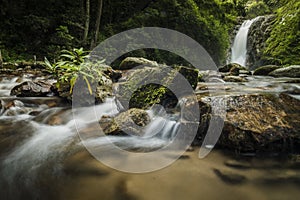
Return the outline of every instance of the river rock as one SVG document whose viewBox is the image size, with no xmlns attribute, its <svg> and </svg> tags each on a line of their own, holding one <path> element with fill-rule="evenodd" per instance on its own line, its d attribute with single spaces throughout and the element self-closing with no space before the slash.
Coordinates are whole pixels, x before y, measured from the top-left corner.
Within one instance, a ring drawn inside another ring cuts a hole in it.
<svg viewBox="0 0 300 200">
<path fill-rule="evenodd" d="M 122 76 L 122 71 L 120 70 L 115 70 L 111 67 L 107 65 L 103 64 L 99 64 L 99 65 L 95 67 L 101 68 L 103 73 L 104 73 L 106 78 L 108 78 L 113 82 L 117 82 Z"/>
<path fill-rule="evenodd" d="M 150 124 L 150 118 L 147 112 L 143 110 L 135 108 L 128 110 L 119 114 L 115 117 L 103 116 L 100 120 L 99 122 L 101 127 L 106 135 L 134 135 L 139 136 L 143 133 L 139 128 L 145 127 L 149 122 Z"/>
<path fill-rule="evenodd" d="M 239 75 L 243 75 L 247 76 L 248 75 L 252 75 L 252 73 L 250 71 L 246 70 L 239 70 Z"/>
<path fill-rule="evenodd" d="M 144 66 L 157 67 L 158 65 L 158 63 L 154 61 L 149 60 L 144 58 L 138 57 L 127 57 L 120 63 L 119 68 L 121 70 L 126 70 L 134 68 L 140 66 Z"/>
<path fill-rule="evenodd" d="M 92 88 L 92 93 L 90 93 L 86 80 L 79 76 L 76 81 L 76 84 L 72 91 L 73 93 L 70 92 L 70 84 L 66 82 L 67 83 L 63 83 L 57 88 L 56 89 L 57 91 L 59 96 L 63 98 L 68 100 L 69 102 L 73 102 L 75 106 L 88 106 L 96 104 L 103 103 L 107 97 L 113 96 L 112 95 L 112 90 L 113 82 L 118 80 L 120 73 L 119 76 L 117 72 L 115 75 L 115 70 L 113 70 L 109 67 L 103 71 L 104 73 L 102 76 L 97 79 L 91 79 L 90 78 L 89 83 Z M 76 100 L 76 102 L 73 101 L 74 97 Z"/>
<path fill-rule="evenodd" d="M 149 107 L 155 104 L 160 104 L 166 107 L 173 107 L 177 104 L 178 100 L 176 96 L 180 97 L 190 93 L 196 88 L 198 81 L 198 70 L 196 69 L 183 66 L 177 66 L 173 68 L 161 65 L 161 66 L 153 68 L 154 67 L 146 67 L 138 69 L 132 70 L 129 75 L 125 75 L 127 79 L 123 82 L 119 83 L 115 89 L 115 93 L 117 98 L 120 102 L 123 107 L 135 108 L 139 108 L 144 109 Z M 172 92 L 173 90 L 176 94 L 176 95 Z"/>
<path fill-rule="evenodd" d="M 278 69 L 275 70 L 268 74 L 271 76 L 278 77 L 285 77 L 300 78 L 300 65 L 291 65 L 293 66 L 285 67 Z"/>
<path fill-rule="evenodd" d="M 267 65 L 265 66 L 258 67 L 258 68 L 254 70 L 253 75 L 257 75 L 266 76 L 273 71 L 278 69 L 282 67 L 275 65 Z"/>
<path fill-rule="evenodd" d="M 11 95 L 14 95 L 18 97 L 40 97 L 51 96 L 54 94 L 53 85 L 54 81 L 26 81 L 14 87 L 11 91 Z"/>
<path fill-rule="evenodd" d="M 211 118 L 210 114 L 211 110 L 210 105 L 215 105 L 217 109 L 221 108 L 221 105 L 226 105 L 226 116 L 221 136 L 218 142 L 219 145 L 226 148 L 246 152 L 258 152 L 262 151 L 279 152 L 287 151 L 292 152 L 298 149 L 299 151 L 300 139 L 300 117 L 299 113 L 300 107 L 300 101 L 285 94 L 276 95 L 268 94 L 249 94 L 247 95 L 241 95 L 225 97 L 218 96 L 216 97 L 205 97 L 199 99 L 199 105 L 202 110 L 200 125 L 198 133 L 198 138 L 203 138 L 208 126 L 209 119 Z"/>
<path fill-rule="evenodd" d="M 230 69 L 229 74 L 233 76 L 237 76 L 241 74 L 251 75 L 251 72 L 247 70 L 243 67 L 236 65 L 234 66 Z"/>
<path fill-rule="evenodd" d="M 246 68 L 237 63 L 231 63 L 229 64 L 228 64 L 219 68 L 219 72 L 224 72 L 222 73 L 231 72 L 232 74 L 232 75 L 237 72 L 239 72 L 239 70 L 247 70 Z"/>
<path fill-rule="evenodd" d="M 243 77 L 237 76 L 226 76 L 222 79 L 227 82 L 247 82 L 247 79 Z"/>
<path fill-rule="evenodd" d="M 5 115 L 6 116 L 16 116 L 22 114 L 26 114 L 32 110 L 32 108 L 26 108 L 23 102 L 22 102 L 18 100 L 14 100 L 12 101 L 11 101 L 7 103 L 3 106 L 3 110 L 1 114 Z"/>
</svg>

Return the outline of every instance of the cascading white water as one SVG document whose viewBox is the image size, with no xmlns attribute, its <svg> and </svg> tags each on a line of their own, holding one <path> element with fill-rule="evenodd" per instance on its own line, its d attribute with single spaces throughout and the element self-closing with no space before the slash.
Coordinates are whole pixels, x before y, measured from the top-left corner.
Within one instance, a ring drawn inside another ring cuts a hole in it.
<svg viewBox="0 0 300 200">
<path fill-rule="evenodd" d="M 61 115 L 66 122 L 65 124 L 55 125 L 50 125 L 46 124 L 49 118 L 65 108 L 47 108 L 36 117 L 29 115 L 30 110 L 24 114 L 29 126 L 23 128 L 30 129 L 31 135 L 27 136 L 25 140 L 8 154 L 2 163 L 1 169 L 4 176 L 2 180 L 8 183 L 13 183 L 17 177 L 26 172 L 26 178 L 34 177 L 36 172 L 48 163 L 54 161 L 56 166 L 60 166 L 62 158 L 75 149 L 83 147 L 78 137 L 77 132 L 87 127 L 92 123 L 96 123 L 104 115 L 108 115 L 115 116 L 118 112 L 117 105 L 113 99 L 107 99 L 106 102 L 94 107 L 84 108 L 78 108 L 80 119 L 77 118 L 76 127 L 70 110 L 65 110 Z M 152 150 L 163 147 L 167 143 L 176 135 L 179 125 L 178 119 L 172 115 L 168 115 L 164 112 L 157 112 L 153 110 L 149 110 L 148 112 L 152 120 L 145 128 L 145 133 L 143 137 L 131 136 L 116 136 L 94 137 L 89 138 L 84 144 L 92 148 L 98 148 L 112 142 L 121 148 L 126 149 L 141 149 Z M 0 121 L 9 119 L 14 120 L 19 120 L 18 115 L 7 118 L 4 111 L 0 117 Z M 22 109 L 17 106 L 24 106 L 24 104 L 17 104 L 15 108 Z M 23 132 L 22 127 L 19 127 L 20 134 Z M 95 112 L 97 116 L 95 119 Z M 25 110 L 26 108 L 21 108 Z"/>
<path fill-rule="evenodd" d="M 256 18 L 249 20 L 244 21 L 239 30 L 234 40 L 233 47 L 232 45 L 231 52 L 231 58 L 230 62 L 233 63 L 237 63 L 243 66 L 246 66 L 247 52 L 247 45 L 248 33 L 251 26 L 259 17 L 256 17 Z"/>
<path fill-rule="evenodd" d="M 0 189 L 5 186 L 9 186 L 10 190 L 2 191 L 8 196 L 15 198 L 21 198 L 22 194 L 17 193 L 19 185 L 14 183 L 22 183 L 22 188 L 29 191 L 32 188 L 38 188 L 35 178 L 46 171 L 51 174 L 59 174 L 63 173 L 63 167 L 65 158 L 79 150 L 84 148 L 78 136 L 77 131 L 88 128 L 91 123 L 97 124 L 102 115 L 108 115 L 115 116 L 118 112 L 117 105 L 113 99 L 107 99 L 107 101 L 94 107 L 84 108 L 77 108 L 80 118 L 74 120 L 71 112 L 65 108 L 52 108 L 44 107 L 45 110 L 36 116 L 30 116 L 31 109 L 27 109 L 25 104 L 20 103 L 15 105 L 14 109 L 24 109 L 23 118 L 18 118 L 19 114 L 8 117 L 4 111 L 0 117 L 0 123 L 9 121 L 16 126 L 16 137 L 20 137 L 20 142 L 16 147 L 10 150 L 0 163 Z M 145 130 L 147 132 L 144 137 L 132 136 L 115 136 L 93 137 L 87 139 L 84 143 L 88 148 L 104 149 L 112 143 L 125 150 L 144 151 L 151 151 L 163 147 L 175 136 L 178 129 L 178 123 L 172 116 L 165 113 L 160 113 L 159 116 L 152 110 L 148 111 L 152 120 Z M 57 114 L 64 119 L 64 123 L 59 125 L 51 125 L 47 124 L 48 119 Z M 27 126 L 20 126 L 16 124 L 23 120 L 27 120 Z M 33 191 L 33 195 L 38 195 L 39 191 Z M 165 123 L 160 123 L 159 128 L 157 123 L 162 120 Z M 155 133 L 155 135 L 148 135 Z"/>
<path fill-rule="evenodd" d="M 10 94 L 10 90 L 19 83 L 17 82 L 18 78 L 19 77 L 15 77 L 11 79 L 5 78 L 4 77 L 0 84 L 0 96 L 2 97 L 11 95 Z"/>
</svg>

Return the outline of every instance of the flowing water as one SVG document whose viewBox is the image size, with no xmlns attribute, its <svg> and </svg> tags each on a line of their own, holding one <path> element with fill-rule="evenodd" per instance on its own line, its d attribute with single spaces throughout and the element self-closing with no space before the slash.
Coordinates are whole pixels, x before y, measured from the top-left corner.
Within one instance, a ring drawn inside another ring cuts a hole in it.
<svg viewBox="0 0 300 200">
<path fill-rule="evenodd" d="M 259 17 L 256 17 L 256 18 L 249 20 L 244 21 L 241 26 L 235 37 L 233 45 L 231 51 L 231 63 L 237 63 L 243 66 L 246 66 L 247 52 L 247 46 L 248 32 L 251 26 Z"/>
<path fill-rule="evenodd" d="M 114 99 L 108 99 L 105 103 L 89 108 L 79 108 L 74 111 L 59 99 L 54 97 L 32 98 L 17 98 L 9 95 L 9 90 L 21 80 L 16 77 L 8 77 L 2 79 L 0 83 L 1 104 L 0 119 L 0 199 L 139 199 L 230 199 L 234 198 L 239 199 L 297 199 L 300 195 L 299 187 L 300 183 L 300 158 L 296 156 L 291 158 L 266 158 L 239 156 L 219 150 L 215 150 L 204 159 L 198 159 L 198 148 L 185 153 L 172 165 L 164 169 L 154 172 L 139 175 L 119 172 L 100 163 L 84 148 L 96 149 L 103 153 L 107 151 L 108 144 L 113 143 L 121 149 L 137 153 L 141 151 L 146 152 L 166 146 L 175 137 L 180 126 L 179 113 L 170 114 L 158 106 L 147 111 L 152 120 L 146 127 L 142 137 L 132 136 L 99 136 L 97 132 L 98 119 L 105 115 L 115 116 L 118 112 Z M 299 98 L 299 85 L 287 78 L 275 79 L 268 77 L 248 77 L 249 82 L 236 84 L 232 83 L 225 83 L 226 91 L 231 94 L 269 92 L 290 92 L 295 98 Z M 210 89 L 215 90 L 217 96 L 222 94 L 218 89 L 224 83 L 211 83 Z M 78 132 L 82 132 L 88 135 L 86 139 L 78 136 Z M 74 112 L 81 117 L 74 118 Z M 24 76 L 22 80 L 30 78 Z M 172 156 L 172 152 L 165 156 Z M 114 159 L 112 154 L 110 159 Z"/>
</svg>

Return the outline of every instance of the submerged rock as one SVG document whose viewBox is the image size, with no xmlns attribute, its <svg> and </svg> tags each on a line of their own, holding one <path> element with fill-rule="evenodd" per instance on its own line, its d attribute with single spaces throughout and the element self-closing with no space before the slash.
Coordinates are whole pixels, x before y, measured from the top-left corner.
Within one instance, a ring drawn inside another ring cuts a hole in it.
<svg viewBox="0 0 300 200">
<path fill-rule="evenodd" d="M 270 76 L 279 77 L 285 77 L 300 78 L 300 65 L 292 65 L 292 66 L 280 68 L 281 69 L 277 69 L 273 71 L 269 74 Z"/>
<path fill-rule="evenodd" d="M 258 68 L 255 70 L 254 71 L 253 75 L 259 75 L 266 76 L 273 71 L 278 69 L 282 67 L 275 65 L 265 65 L 267 66 L 262 66 Z"/>
<path fill-rule="evenodd" d="M 149 122 L 150 124 L 150 118 L 147 112 L 143 110 L 135 108 L 128 110 L 119 114 L 115 117 L 114 118 L 106 116 L 102 117 L 99 122 L 101 127 L 103 130 L 104 134 L 109 135 L 135 135 L 139 136 L 143 133 L 140 128 L 145 127 Z"/>
<path fill-rule="evenodd" d="M 145 66 L 158 67 L 158 63 L 154 61 L 149 60 L 141 57 L 127 57 L 120 63 L 119 68 L 121 70 L 126 70 L 134 68 L 140 66 Z"/>
<path fill-rule="evenodd" d="M 39 97 L 52 96 L 54 93 L 53 85 L 54 81 L 26 81 L 14 87 L 11 91 L 11 95 L 14 95 L 18 97 Z"/>
<path fill-rule="evenodd" d="M 203 138 L 207 128 L 210 118 L 211 109 L 209 108 L 212 103 L 216 106 L 223 104 L 226 105 L 226 117 L 221 135 L 218 142 L 219 146 L 231 149 L 249 152 L 264 151 L 279 152 L 286 151 L 291 152 L 300 150 L 300 117 L 299 113 L 300 107 L 300 101 L 285 94 L 276 95 L 268 94 L 250 94 L 248 95 L 241 95 L 226 97 L 222 96 L 201 98 L 199 101 L 199 106 L 210 113 L 202 112 L 201 120 L 201 124 L 199 128 L 199 134 L 198 138 Z"/>
</svg>

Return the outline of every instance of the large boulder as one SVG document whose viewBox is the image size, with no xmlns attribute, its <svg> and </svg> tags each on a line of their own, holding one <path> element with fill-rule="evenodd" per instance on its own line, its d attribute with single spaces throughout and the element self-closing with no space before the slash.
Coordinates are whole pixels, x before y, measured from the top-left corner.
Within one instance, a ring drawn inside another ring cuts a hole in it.
<svg viewBox="0 0 300 200">
<path fill-rule="evenodd" d="M 147 112 L 143 110 L 139 109 L 133 108 L 119 114 L 115 117 L 103 116 L 99 121 L 100 125 L 103 130 L 104 134 L 109 135 L 134 135 L 139 136 L 143 133 L 142 132 L 140 128 L 144 127 L 148 124 L 150 123 L 150 118 Z"/>
<path fill-rule="evenodd" d="M 265 65 L 267 66 L 262 66 L 254 70 L 253 75 L 257 75 L 266 76 L 273 71 L 278 69 L 282 67 L 275 65 Z"/>
<path fill-rule="evenodd" d="M 120 63 L 119 68 L 121 70 L 126 70 L 134 68 L 140 66 L 145 66 L 145 65 L 153 67 L 157 67 L 158 65 L 158 63 L 154 61 L 149 60 L 141 57 L 127 57 Z"/>
<path fill-rule="evenodd" d="M 131 71 L 124 75 L 127 79 L 122 82 L 118 83 L 115 92 L 116 97 L 120 102 L 123 107 L 128 108 L 139 108 L 144 109 L 149 107 L 155 104 L 160 104 L 166 107 L 173 107 L 177 104 L 178 98 L 192 92 L 196 88 L 198 81 L 198 69 L 190 68 L 182 66 L 173 67 L 161 66 L 153 68 L 154 67 L 146 67 L 138 69 Z M 189 87 L 190 91 L 186 88 Z"/>
<path fill-rule="evenodd" d="M 293 66 L 285 67 L 272 71 L 271 73 L 269 73 L 270 76 L 279 77 L 285 77 L 300 78 L 300 65 L 291 65 Z"/>
<path fill-rule="evenodd" d="M 285 94 L 276 95 L 268 94 L 251 94 L 247 95 L 241 95 L 226 97 L 222 96 L 212 97 L 204 97 L 199 98 L 199 105 L 201 110 L 200 125 L 198 133 L 198 139 L 204 138 L 211 116 L 211 105 L 226 105 L 226 116 L 221 136 L 219 139 L 218 144 L 222 147 L 238 151 L 255 152 L 263 151 L 278 152 L 286 151 L 291 152 L 296 151 L 300 151 L 300 117 L 299 113 L 300 107 L 300 101 Z"/>
<path fill-rule="evenodd" d="M 11 95 L 14 95 L 18 97 L 40 97 L 51 96 L 53 95 L 55 91 L 54 90 L 53 83 L 55 83 L 55 81 L 48 80 L 50 81 L 27 81 L 20 84 L 14 87 L 11 91 Z"/>
</svg>

